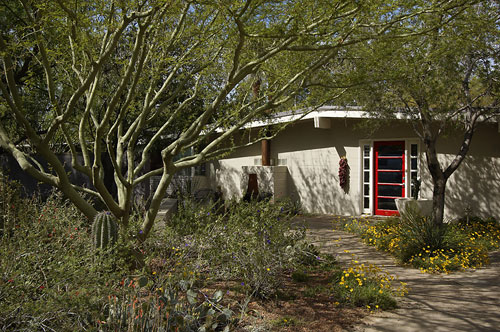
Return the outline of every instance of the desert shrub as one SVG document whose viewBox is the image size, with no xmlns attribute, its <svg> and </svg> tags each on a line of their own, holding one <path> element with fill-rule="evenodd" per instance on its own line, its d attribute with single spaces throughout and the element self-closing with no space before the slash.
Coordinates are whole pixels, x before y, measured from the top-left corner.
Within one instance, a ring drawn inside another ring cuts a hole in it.
<svg viewBox="0 0 500 332">
<path fill-rule="evenodd" d="M 115 294 L 108 296 L 108 302 L 103 311 L 103 318 L 98 323 L 102 331 L 163 331 L 167 332 L 216 331 L 229 331 L 230 326 L 235 322 L 232 311 L 222 305 L 223 291 L 217 291 L 212 294 L 207 294 L 193 287 L 193 280 L 178 280 L 167 275 L 154 273 L 148 276 L 144 275 L 138 277 L 124 279 L 120 284 L 120 291 L 117 296 Z"/>
<path fill-rule="evenodd" d="M 2 200 L 2 215 L 8 217 L 8 225 L 0 238 L 0 313 L 0 331 L 193 331 L 198 331 L 204 327 L 206 331 L 221 330 L 230 324 L 231 313 L 221 307 L 221 293 L 206 295 L 195 288 L 196 274 L 180 268 L 176 249 L 171 251 L 171 257 L 163 257 L 165 269 L 156 269 L 154 264 L 150 264 L 142 270 L 132 270 L 129 252 L 137 246 L 121 237 L 115 245 L 102 250 L 94 250 L 90 231 L 91 223 L 75 208 L 56 193 L 43 202 L 35 198 L 20 198 L 18 185 L 5 181 L 0 188 L 0 196 Z M 136 232 L 136 225 L 132 225 L 131 232 Z M 161 258 L 152 256 L 152 260 L 157 261 Z M 178 266 L 178 270 L 168 268 Z"/>
<path fill-rule="evenodd" d="M 366 227 L 358 229 L 361 235 L 366 242 L 373 246 L 377 247 L 377 249 L 386 251 L 393 252 L 398 249 L 400 240 L 399 233 L 400 226 L 401 226 L 399 218 L 388 218 L 382 222 L 375 223 L 374 225 L 367 225 Z"/>
<path fill-rule="evenodd" d="M 96 262 L 88 229 L 89 223 L 72 205 L 68 204 L 58 195 L 53 195 L 45 202 L 25 200 L 22 208 L 32 213 L 28 215 L 20 214 L 15 219 L 15 225 L 9 236 L 5 236 L 1 238 L 2 256 L 0 263 L 0 285 L 2 297 L 0 304 L 0 310 L 3 314 L 0 323 L 4 330 L 37 330 L 52 329 L 60 331 L 70 331 L 86 329 L 93 324 L 93 319 L 101 309 L 103 299 L 120 273 L 120 261 L 109 259 Z"/>
<path fill-rule="evenodd" d="M 366 243 L 374 246 L 380 250 L 386 251 L 392 254 L 403 263 L 419 268 L 424 272 L 442 272 L 447 273 L 451 271 L 479 267 L 488 263 L 488 251 L 499 247 L 500 241 L 500 226 L 495 219 L 468 218 L 436 226 L 430 218 L 422 217 L 415 211 L 409 210 L 400 218 L 387 218 L 372 225 L 367 221 L 350 220 L 343 223 L 344 229 L 354 231 L 361 236 Z"/>
<path fill-rule="evenodd" d="M 357 234 L 364 234 L 371 225 L 370 220 L 367 218 L 363 217 L 359 218 L 355 218 L 343 217 L 340 216 L 333 222 L 340 225 L 340 227 L 346 231 Z"/>
<path fill-rule="evenodd" d="M 37 212 L 34 206 L 29 199 L 22 196 L 22 187 L 18 182 L 10 181 L 0 171 L 0 236 L 11 236 L 18 224 L 18 220 L 25 220 Z"/>
<path fill-rule="evenodd" d="M 168 224 L 179 236 L 184 236 L 196 233 L 204 233 L 211 225 L 216 216 L 214 216 L 212 204 L 201 204 L 195 200 L 190 196 L 186 196 L 183 200 L 179 201 L 177 212 L 168 220 Z"/>
<path fill-rule="evenodd" d="M 406 284 L 401 282 L 398 288 L 395 285 L 395 277 L 382 270 L 378 267 L 372 264 L 367 265 L 358 263 L 358 261 L 352 260 L 349 267 L 342 269 L 338 269 L 333 276 L 332 286 L 333 294 L 338 304 L 355 306 L 360 307 L 365 307 L 369 309 L 381 309 L 383 310 L 396 308 L 396 303 L 395 296 L 403 296 L 407 294 Z"/>
<path fill-rule="evenodd" d="M 305 235 L 305 228 L 293 227 L 290 222 L 291 215 L 280 202 L 275 204 L 265 201 L 248 201 L 228 203 L 225 214 L 217 215 L 212 213 L 210 207 L 197 205 L 191 202 L 184 202 L 181 213 L 176 214 L 169 222 L 164 232 L 164 236 L 169 248 L 179 248 L 177 255 L 197 257 L 192 268 L 205 271 L 216 278 L 224 280 L 239 280 L 244 288 L 251 294 L 263 297 L 270 297 L 278 290 L 281 284 L 281 272 L 305 261 L 315 259 L 316 254 L 311 247 L 304 243 Z"/>
</svg>

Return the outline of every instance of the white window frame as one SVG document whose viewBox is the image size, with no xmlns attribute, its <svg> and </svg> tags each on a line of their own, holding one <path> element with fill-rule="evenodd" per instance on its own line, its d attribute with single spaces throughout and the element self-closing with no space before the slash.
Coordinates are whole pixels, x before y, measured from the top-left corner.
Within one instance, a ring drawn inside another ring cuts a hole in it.
<svg viewBox="0 0 500 332">
<path fill-rule="evenodd" d="M 373 215 L 373 177 L 373 140 L 360 140 L 359 144 L 360 148 L 360 166 L 361 164 L 360 171 L 360 194 L 361 200 L 360 204 L 362 213 L 367 214 Z M 369 196 L 368 194 L 369 202 L 369 207 L 367 208 L 364 207 L 364 200 L 365 196 L 364 191 L 364 184 L 365 186 L 364 175 L 365 171 L 364 166 L 364 162 L 365 158 L 364 153 L 364 149 L 365 145 L 370 147 L 369 157 L 369 166 L 370 164 L 369 173 Z"/>
<path fill-rule="evenodd" d="M 406 138 L 394 138 L 372 139 L 367 139 L 359 140 L 359 151 L 360 161 L 359 174 L 360 182 L 359 186 L 360 194 L 360 210 L 364 214 L 374 215 L 374 209 L 373 198 L 374 192 L 373 169 L 374 147 L 374 142 L 397 141 L 405 141 L 405 197 L 411 197 L 411 144 L 417 144 L 417 176 L 421 177 L 422 164 L 421 159 L 421 148 L 422 144 L 420 139 L 414 137 L 410 138 Z M 370 168 L 369 171 L 369 208 L 364 208 L 364 198 L 366 197 L 364 193 L 364 187 L 365 183 L 364 178 L 364 146 L 370 145 L 369 161 Z"/>
</svg>

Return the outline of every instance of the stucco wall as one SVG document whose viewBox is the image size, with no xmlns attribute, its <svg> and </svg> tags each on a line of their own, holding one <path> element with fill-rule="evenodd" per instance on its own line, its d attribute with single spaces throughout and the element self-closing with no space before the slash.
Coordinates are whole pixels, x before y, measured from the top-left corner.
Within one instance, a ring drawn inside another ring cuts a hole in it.
<svg viewBox="0 0 500 332">
<path fill-rule="evenodd" d="M 289 196 L 300 201 L 304 209 L 309 212 L 355 214 L 360 214 L 359 177 L 357 170 L 359 166 L 359 155 L 358 140 L 361 133 L 353 134 L 353 123 L 342 121 L 335 122 L 331 129 L 314 129 L 312 120 L 299 123 L 287 129 L 271 142 L 271 157 L 276 163 L 281 159 L 288 168 L 287 181 L 287 191 Z M 242 166 L 253 166 L 255 159 L 261 156 L 260 145 L 256 144 L 246 149 L 238 151 L 229 158 L 220 160 L 217 179 L 223 190 L 225 197 L 242 197 L 243 193 L 239 185 L 242 172 Z M 349 186 L 347 192 L 340 188 L 338 177 L 338 164 L 341 156 L 347 156 L 351 169 Z"/>
<path fill-rule="evenodd" d="M 315 129 L 311 120 L 298 123 L 283 132 L 271 142 L 271 156 L 275 161 L 282 160 L 288 169 L 288 195 L 294 199 L 299 199 L 305 211 L 311 212 L 350 215 L 358 215 L 362 213 L 361 197 L 360 140 L 399 140 L 418 139 L 410 126 L 397 121 L 386 124 L 374 130 L 361 129 L 359 120 L 351 119 L 332 119 L 330 129 Z M 456 173 L 449 179 L 446 195 L 446 217 L 453 218 L 463 213 L 464 208 L 469 205 L 476 215 L 500 217 L 500 137 L 497 124 L 481 125 L 475 135 L 469 155 Z M 243 193 L 240 185 L 242 166 L 253 166 L 255 158 L 260 158 L 260 143 L 236 152 L 231 157 L 219 161 L 216 180 L 223 190 L 225 197 L 242 197 Z M 451 132 L 448 136 L 438 141 L 438 150 L 442 161 L 449 161 L 458 150 L 460 136 Z M 420 144 L 420 157 L 419 168 L 422 179 L 421 198 L 432 198 L 432 187 L 426 166 L 423 146 Z M 338 172 L 339 158 L 346 155 L 350 168 L 350 178 L 348 190 L 344 191 L 339 185 Z"/>
<path fill-rule="evenodd" d="M 468 207 L 472 210 L 472 214 L 484 217 L 493 216 L 500 220 L 500 135 L 497 124 L 483 124 L 478 128 L 473 137 L 470 150 L 464 161 L 448 181 L 446 189 L 446 200 L 445 217 L 451 219 L 463 215 L 464 210 Z M 457 132 L 451 132 L 445 137 L 439 140 L 437 146 L 440 154 L 439 159 L 442 165 L 448 165 L 460 149 L 461 134 Z M 422 194 L 429 198 L 432 198 L 432 188 L 430 176 L 427 169 L 424 169 L 425 174 Z"/>
</svg>

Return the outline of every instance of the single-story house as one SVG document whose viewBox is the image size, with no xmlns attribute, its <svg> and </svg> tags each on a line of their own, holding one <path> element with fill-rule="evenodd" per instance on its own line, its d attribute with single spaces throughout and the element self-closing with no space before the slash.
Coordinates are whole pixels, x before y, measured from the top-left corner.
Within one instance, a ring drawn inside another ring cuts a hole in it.
<svg viewBox="0 0 500 332">
<path fill-rule="evenodd" d="M 347 215 L 390 215 L 396 212 L 395 197 L 412 197 L 420 180 L 420 198 L 432 198 L 432 182 L 426 165 L 424 147 L 410 124 L 403 120 L 390 120 L 370 129 L 362 126 L 368 116 L 361 110 L 336 107 L 323 107 L 308 114 L 285 129 L 269 142 L 257 144 L 241 149 L 212 165 L 208 176 L 213 188 L 220 187 L 225 198 L 242 198 L 252 186 L 258 188 L 259 192 L 269 192 L 276 198 L 288 197 L 299 202 L 305 212 Z M 500 124 L 496 122 L 486 122 L 479 125 L 474 135 L 468 155 L 457 171 L 452 175 L 447 184 L 445 218 L 453 218 L 464 215 L 465 211 L 474 215 L 500 217 Z M 450 161 L 459 150 L 462 135 L 451 131 L 438 141 L 438 151 L 441 162 Z M 339 162 L 342 157 L 346 157 L 349 167 L 349 178 L 346 186 L 341 187 L 339 181 Z M 293 116 L 284 116 L 273 119 L 278 122 L 290 121 Z M 263 157 L 270 166 L 262 166 L 263 150 L 268 156 Z M 252 127 L 259 127 L 264 123 L 252 123 Z"/>
</svg>

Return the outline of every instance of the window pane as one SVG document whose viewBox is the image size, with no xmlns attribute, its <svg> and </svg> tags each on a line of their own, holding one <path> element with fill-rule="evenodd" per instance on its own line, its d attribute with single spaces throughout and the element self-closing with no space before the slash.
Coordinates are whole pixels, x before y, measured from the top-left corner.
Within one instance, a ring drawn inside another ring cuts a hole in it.
<svg viewBox="0 0 500 332">
<path fill-rule="evenodd" d="M 370 207 L 369 204 L 369 197 L 364 197 L 364 208 L 367 209 Z"/>
<path fill-rule="evenodd" d="M 381 183 L 402 183 L 402 172 L 379 172 L 378 175 L 378 181 Z"/>
<path fill-rule="evenodd" d="M 416 171 L 412 171 L 411 174 L 411 182 L 414 183 L 416 182 L 417 178 L 417 173 Z"/>
<path fill-rule="evenodd" d="M 412 170 L 416 170 L 417 168 L 417 158 L 411 158 L 411 168 Z"/>
<path fill-rule="evenodd" d="M 411 144 L 411 156 L 417 156 L 418 145 L 416 144 Z"/>
<path fill-rule="evenodd" d="M 370 165 L 370 160 L 368 159 L 364 159 L 364 169 L 367 170 L 370 168 L 369 163 Z"/>
<path fill-rule="evenodd" d="M 402 197 L 402 186 L 396 185 L 379 185 L 378 188 L 378 196 L 383 196 Z"/>
<path fill-rule="evenodd" d="M 364 182 L 367 183 L 369 182 L 369 173 L 370 172 L 366 171 L 364 173 Z"/>
<path fill-rule="evenodd" d="M 378 155 L 381 156 L 399 156 L 403 155 L 404 151 L 404 147 L 398 144 L 399 145 L 382 145 L 378 147 Z"/>
<path fill-rule="evenodd" d="M 378 168 L 381 169 L 400 170 L 402 169 L 403 161 L 401 158 L 393 158 L 395 159 L 389 158 L 391 159 L 378 159 Z"/>
<path fill-rule="evenodd" d="M 370 146 L 368 145 L 364 145 L 364 157 L 369 157 L 370 153 Z"/>
<path fill-rule="evenodd" d="M 390 198 L 378 198 L 378 209 L 387 210 L 397 210 L 395 202 L 395 200 Z"/>
<path fill-rule="evenodd" d="M 364 187 L 364 194 L 365 196 L 369 196 L 369 184 L 365 184 Z"/>
</svg>

